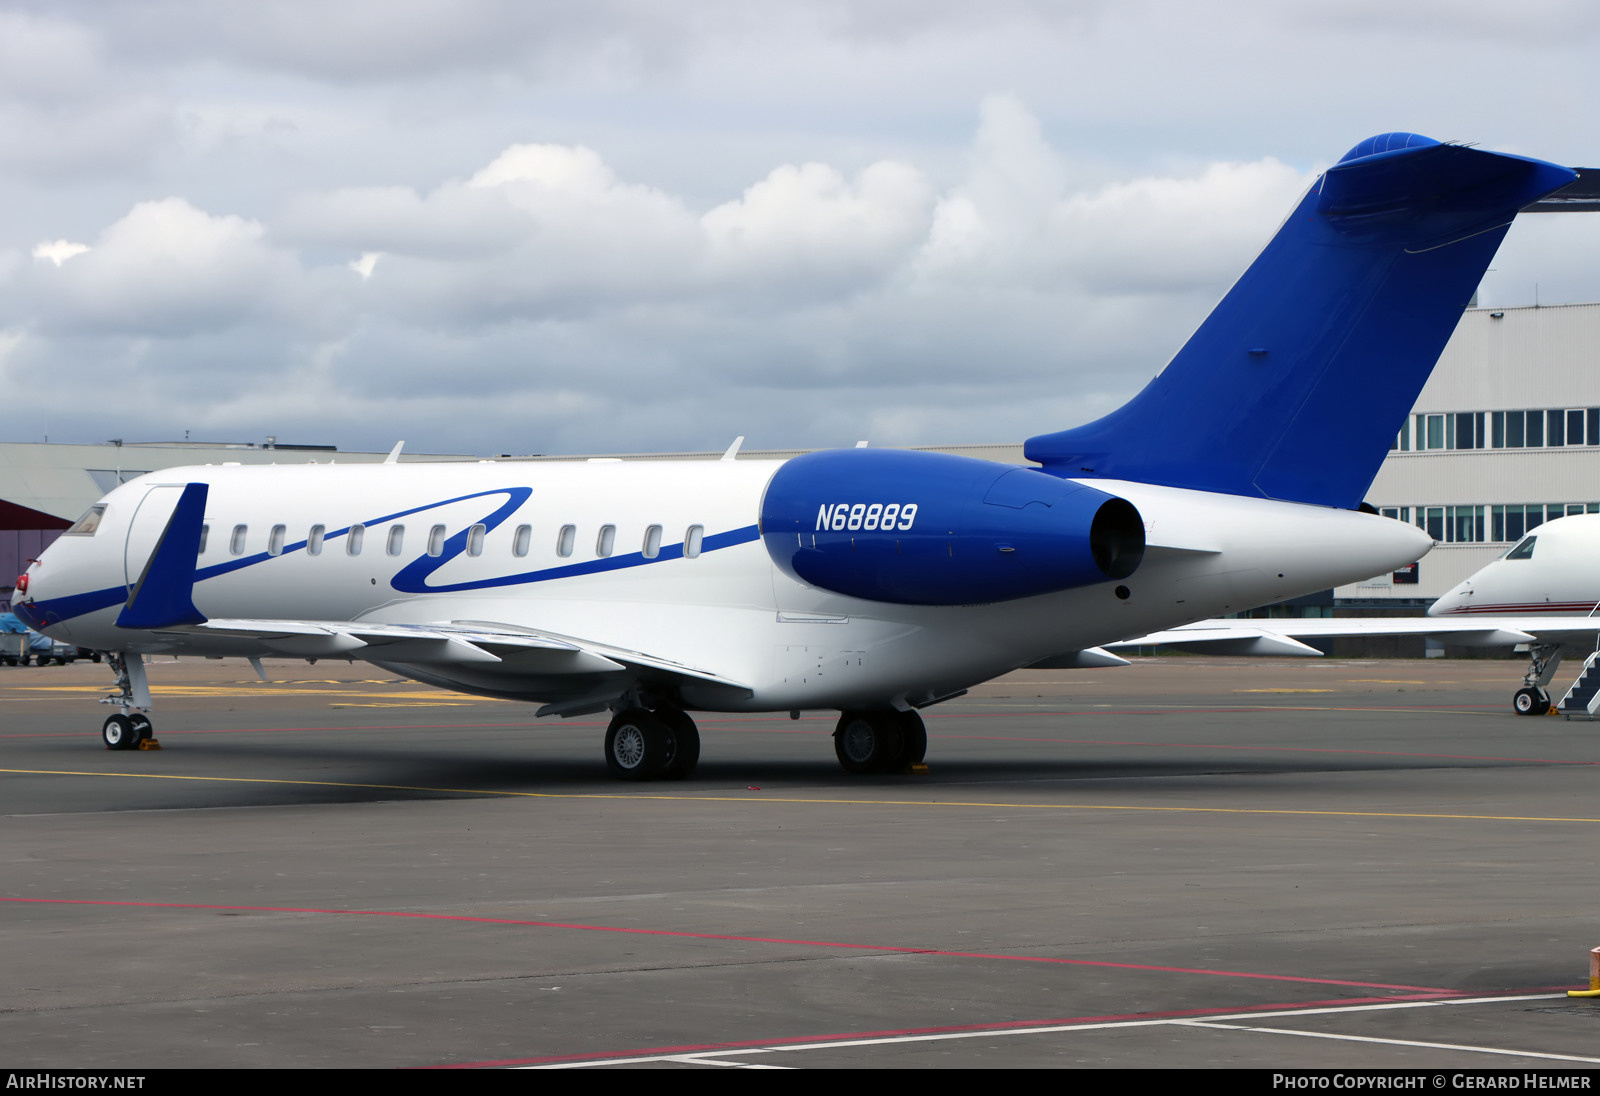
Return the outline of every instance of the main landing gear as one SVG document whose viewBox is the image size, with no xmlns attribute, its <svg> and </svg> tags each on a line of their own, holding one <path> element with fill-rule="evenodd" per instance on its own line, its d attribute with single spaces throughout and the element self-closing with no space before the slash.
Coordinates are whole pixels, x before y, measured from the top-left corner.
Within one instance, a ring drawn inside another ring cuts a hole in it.
<svg viewBox="0 0 1600 1096">
<path fill-rule="evenodd" d="M 651 710 L 640 707 L 629 707 L 618 711 L 611 721 L 605 738 L 605 754 L 608 767 L 615 777 L 626 780 L 683 779 L 692 773 L 698 761 L 700 749 L 698 730 L 692 719 L 680 709 L 667 706 Z"/>
<path fill-rule="evenodd" d="M 108 717 L 102 727 L 102 741 L 107 749 L 118 750 L 138 749 L 147 741 L 154 747 L 153 725 L 146 712 L 151 704 L 142 656 L 136 653 L 107 653 L 106 660 L 116 675 L 115 693 L 102 698 L 101 703 L 117 705 L 121 711 Z"/>
<path fill-rule="evenodd" d="M 841 766 L 850 773 L 867 774 L 902 771 L 924 760 L 927 743 L 926 730 L 920 714 L 914 710 L 867 710 L 842 712 L 834 734 L 836 754 Z"/>
<path fill-rule="evenodd" d="M 1560 644 L 1531 644 L 1529 648 L 1530 666 L 1523 679 L 1523 687 L 1516 692 L 1513 699 L 1513 709 L 1517 715 L 1538 716 L 1548 713 L 1552 704 L 1547 688 L 1562 660 Z"/>
</svg>

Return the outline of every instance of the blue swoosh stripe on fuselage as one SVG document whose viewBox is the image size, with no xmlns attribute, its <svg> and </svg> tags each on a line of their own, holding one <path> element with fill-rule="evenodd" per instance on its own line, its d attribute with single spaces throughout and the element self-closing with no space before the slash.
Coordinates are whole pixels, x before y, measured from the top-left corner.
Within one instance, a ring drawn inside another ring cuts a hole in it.
<svg viewBox="0 0 1600 1096">
<path fill-rule="evenodd" d="M 642 552 L 438 587 L 417 586 L 401 592 L 423 593 L 456 592 L 554 580 L 653 564 L 683 558 L 685 546 L 681 543 L 663 546 L 656 558 L 646 559 Z M 125 584 L 106 589 L 17 605 L 13 610 L 32 628 L 65 621 L 123 603 L 129 595 Z M 759 540 L 758 526 L 752 525 L 703 537 L 701 554 Z M 277 558 L 267 552 L 196 570 L 196 583 Z M 452 499 L 358 524 L 378 524 L 462 499 Z M 443 554 L 438 557 L 425 556 L 402 569 L 395 579 L 422 560 L 441 565 L 453 556 Z M 286 547 L 282 555 L 305 548 L 305 540 Z M 325 541 L 348 533 L 348 527 L 325 535 Z M 459 537 L 464 548 L 466 530 L 447 541 L 447 547 Z"/>
</svg>

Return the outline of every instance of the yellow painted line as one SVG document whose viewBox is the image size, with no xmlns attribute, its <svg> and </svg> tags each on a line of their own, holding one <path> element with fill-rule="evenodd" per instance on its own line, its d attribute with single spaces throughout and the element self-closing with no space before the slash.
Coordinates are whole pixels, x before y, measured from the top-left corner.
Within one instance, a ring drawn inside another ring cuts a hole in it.
<svg viewBox="0 0 1600 1096">
<path fill-rule="evenodd" d="M 1507 816 L 1408 812 L 1348 811 L 1095 804 L 1062 804 L 976 801 L 812 798 L 761 795 L 739 796 L 600 793 L 554 793 L 305 780 L 140 773 L 39 770 L 0 768 L 0 773 L 20 775 L 53 775 L 325 787 L 553 799 L 594 800 L 639 800 L 693 802 L 772 803 L 833 806 L 842 805 L 936 807 L 1037 810 L 1147 812 L 1287 816 L 1497 821 L 1600 824 L 1600 817 Z"/>
<path fill-rule="evenodd" d="M 1254 689 L 1246 689 L 1232 690 L 1236 693 L 1294 694 L 1317 693 L 1332 693 L 1334 689 L 1318 688 L 1256 688 Z"/>
<path fill-rule="evenodd" d="M 332 709 L 363 708 L 404 708 L 469 706 L 476 701 L 431 701 L 423 699 L 412 701 L 390 702 L 368 702 L 332 703 L 328 706 Z"/>
<path fill-rule="evenodd" d="M 405 697 L 453 697 L 459 695 L 445 690 L 425 689 L 377 691 L 363 691 L 339 689 L 249 688 L 225 686 L 154 686 L 151 695 L 160 698 L 258 698 L 279 696 L 358 697 L 386 698 Z M 106 687 L 36 686 L 22 688 L 17 691 L 68 692 L 83 695 L 103 694 L 109 691 Z"/>
</svg>

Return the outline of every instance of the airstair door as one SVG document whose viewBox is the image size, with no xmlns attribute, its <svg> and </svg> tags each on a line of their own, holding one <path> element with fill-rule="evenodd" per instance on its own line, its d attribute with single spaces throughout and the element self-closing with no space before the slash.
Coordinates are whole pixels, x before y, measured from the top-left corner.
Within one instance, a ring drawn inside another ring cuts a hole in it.
<svg viewBox="0 0 1600 1096">
<path fill-rule="evenodd" d="M 139 503 L 129 527 L 125 551 L 125 579 L 130 591 L 138 582 L 165 529 L 182 494 L 185 484 L 152 486 Z"/>
</svg>

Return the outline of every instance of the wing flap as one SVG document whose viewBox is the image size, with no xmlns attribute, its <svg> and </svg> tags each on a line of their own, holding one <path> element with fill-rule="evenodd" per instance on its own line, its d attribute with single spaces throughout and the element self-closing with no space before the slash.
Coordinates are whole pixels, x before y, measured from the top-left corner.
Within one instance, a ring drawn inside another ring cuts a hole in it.
<svg viewBox="0 0 1600 1096">
<path fill-rule="evenodd" d="M 714 672 L 657 655 L 580 638 L 497 622 L 467 620 L 423 624 L 227 618 L 216 618 L 198 624 L 162 630 L 167 634 L 206 635 L 258 643 L 263 653 L 303 657 L 355 658 L 373 662 L 461 665 L 507 664 L 506 669 L 543 674 L 594 674 L 641 671 L 660 676 L 682 677 L 748 691 L 749 685 Z"/>
<path fill-rule="evenodd" d="M 1498 647 L 1569 637 L 1592 636 L 1600 632 L 1600 618 L 1544 618 L 1521 616 L 1499 618 L 1485 617 L 1454 619 L 1431 617 L 1410 617 L 1205 620 L 1104 645 L 1114 650 L 1140 646 L 1172 646 L 1210 654 L 1275 655 L 1307 655 L 1320 653 L 1302 640 L 1376 636 L 1419 636 L 1465 646 Z"/>
</svg>

